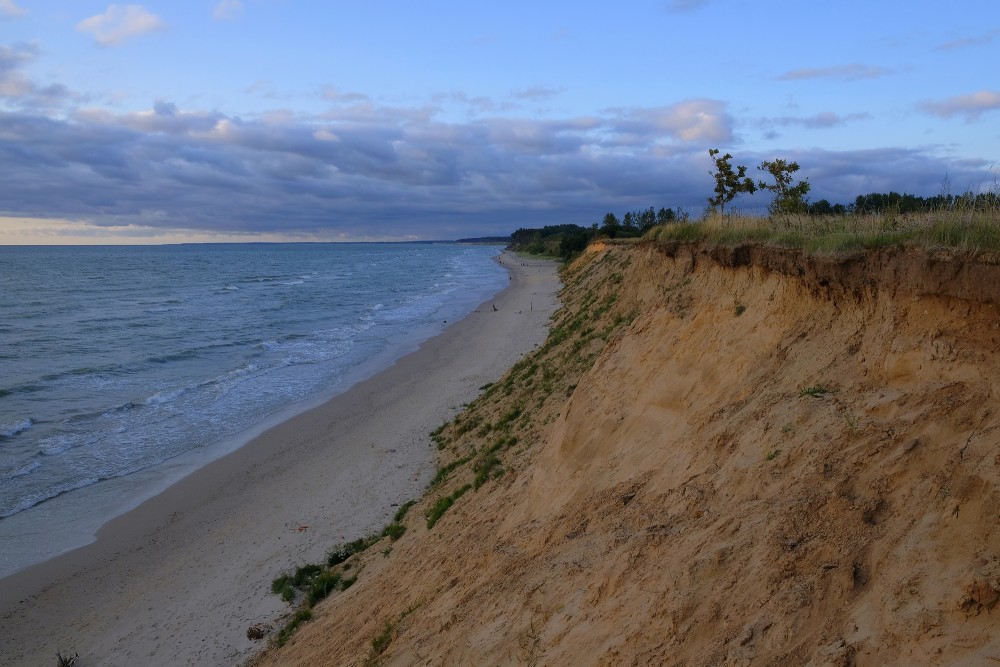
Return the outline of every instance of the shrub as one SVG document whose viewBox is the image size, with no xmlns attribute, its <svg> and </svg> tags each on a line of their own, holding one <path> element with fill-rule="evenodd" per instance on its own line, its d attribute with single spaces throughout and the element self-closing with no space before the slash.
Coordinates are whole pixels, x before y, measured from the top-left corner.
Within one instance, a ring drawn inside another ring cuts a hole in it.
<svg viewBox="0 0 1000 667">
<path fill-rule="evenodd" d="M 393 541 L 398 540 L 406 532 L 406 527 L 398 522 L 392 522 L 383 529 L 382 535 L 388 537 Z"/>
<path fill-rule="evenodd" d="M 341 575 L 330 571 L 314 578 L 306 599 L 309 606 L 312 606 L 326 597 L 334 590 L 341 581 Z"/>
</svg>

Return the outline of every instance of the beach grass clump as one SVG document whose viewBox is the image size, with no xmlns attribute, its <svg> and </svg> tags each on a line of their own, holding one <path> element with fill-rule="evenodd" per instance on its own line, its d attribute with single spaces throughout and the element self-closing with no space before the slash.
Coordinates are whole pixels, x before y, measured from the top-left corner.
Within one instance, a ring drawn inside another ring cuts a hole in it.
<svg viewBox="0 0 1000 667">
<path fill-rule="evenodd" d="M 821 398 L 832 391 L 831 388 L 823 384 L 819 384 L 808 387 L 802 388 L 799 394 L 801 397 L 807 396 L 815 398 Z"/>
<path fill-rule="evenodd" d="M 451 494 L 440 497 L 430 509 L 426 512 L 427 528 L 431 529 L 457 500 L 469 490 L 473 488 L 471 484 L 465 484 Z"/>
<path fill-rule="evenodd" d="M 382 536 L 389 537 L 392 542 L 396 541 L 402 537 L 406 530 L 406 526 L 398 522 L 391 522 L 382 530 Z"/>
<path fill-rule="evenodd" d="M 272 581 L 271 590 L 273 594 L 280 595 L 285 602 L 290 602 L 294 599 L 296 590 L 304 590 L 310 586 L 314 578 L 324 570 L 323 566 L 318 564 L 308 564 L 299 567 L 292 573 L 279 576 Z"/>
<path fill-rule="evenodd" d="M 274 595 L 279 595 L 284 602 L 291 602 L 295 596 L 295 588 L 291 583 L 291 577 L 288 575 L 282 575 L 272 580 L 271 590 Z"/>
<path fill-rule="evenodd" d="M 474 471 L 476 474 L 473 485 L 474 489 L 477 490 L 490 479 L 491 474 L 500 466 L 500 459 L 492 452 L 487 452 L 474 466 Z"/>
<path fill-rule="evenodd" d="M 416 500 L 409 500 L 401 505 L 397 510 L 393 518 L 393 522 L 398 523 L 402 522 L 406 516 L 411 507 L 412 507 L 416 504 Z"/>
<path fill-rule="evenodd" d="M 327 566 L 334 566 L 342 563 L 355 554 L 363 552 L 380 540 L 383 535 L 377 533 L 346 543 L 336 546 L 327 555 Z"/>
<path fill-rule="evenodd" d="M 383 626 L 382 630 L 372 639 L 368 658 L 365 662 L 366 667 L 372 667 L 378 664 L 378 659 L 386 650 L 392 642 L 396 624 L 387 620 Z"/>
<path fill-rule="evenodd" d="M 436 446 L 438 450 L 442 450 L 448 445 L 448 441 L 442 432 L 449 426 L 451 422 L 447 421 L 429 434 L 429 436 Z"/>
<path fill-rule="evenodd" d="M 326 597 L 338 587 L 342 580 L 341 574 L 329 570 L 314 578 L 306 595 L 307 604 L 311 607 Z"/>
<path fill-rule="evenodd" d="M 471 460 L 472 456 L 470 455 L 455 460 L 439 468 L 435 476 L 432 480 L 430 486 L 433 487 L 442 483 L 455 469 Z"/>
</svg>

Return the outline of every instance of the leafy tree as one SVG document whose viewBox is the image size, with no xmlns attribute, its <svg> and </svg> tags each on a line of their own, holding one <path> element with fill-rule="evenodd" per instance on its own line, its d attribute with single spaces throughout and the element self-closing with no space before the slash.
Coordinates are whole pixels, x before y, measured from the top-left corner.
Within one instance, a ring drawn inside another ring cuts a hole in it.
<svg viewBox="0 0 1000 667">
<path fill-rule="evenodd" d="M 793 183 L 793 174 L 799 170 L 800 166 L 795 162 L 787 162 L 781 158 L 773 161 L 764 161 L 758 166 L 759 170 L 769 173 L 774 180 L 774 184 L 769 184 L 762 180 L 758 183 L 760 190 L 767 190 L 776 194 L 769 208 L 770 214 L 781 213 L 801 213 L 807 211 L 807 202 L 805 197 L 811 186 L 807 179 L 797 183 Z"/>
<path fill-rule="evenodd" d="M 721 157 L 717 157 L 720 152 L 718 149 L 709 149 L 709 153 L 715 164 L 716 170 L 710 173 L 716 181 L 716 185 L 714 189 L 716 196 L 708 199 L 709 205 L 713 209 L 717 207 L 723 214 L 725 205 L 733 200 L 738 195 L 745 192 L 751 194 L 756 191 L 757 187 L 753 180 L 746 176 L 746 166 L 737 165 L 735 171 L 729 161 L 732 159 L 732 155 L 727 153 Z"/>
<path fill-rule="evenodd" d="M 644 233 L 657 224 L 656 213 L 654 207 L 651 206 L 640 214 L 639 229 L 640 233 Z"/>
<path fill-rule="evenodd" d="M 842 204 L 833 204 L 824 198 L 817 201 L 806 204 L 806 212 L 811 216 L 840 216 L 848 213 L 848 209 Z"/>
<path fill-rule="evenodd" d="M 604 216 L 600 232 L 605 235 L 611 238 L 615 238 L 621 230 L 622 226 L 619 220 L 613 213 L 609 212 Z"/>
<path fill-rule="evenodd" d="M 656 220 L 657 224 L 668 224 L 676 220 L 676 216 L 673 210 L 671 209 L 661 207 L 657 213 Z"/>
<path fill-rule="evenodd" d="M 631 231 L 635 230 L 638 226 L 637 221 L 635 217 L 632 212 L 625 212 L 623 219 L 622 224 L 625 229 Z"/>
</svg>

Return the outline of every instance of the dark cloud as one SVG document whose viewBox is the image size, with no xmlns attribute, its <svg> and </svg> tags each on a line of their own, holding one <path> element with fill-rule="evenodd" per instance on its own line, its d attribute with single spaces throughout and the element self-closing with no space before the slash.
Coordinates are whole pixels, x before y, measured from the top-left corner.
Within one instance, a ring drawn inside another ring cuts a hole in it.
<svg viewBox="0 0 1000 667">
<path fill-rule="evenodd" d="M 6 101 L 0 112 L 0 215 L 81 220 L 100 226 L 143 225 L 162 230 L 185 229 L 213 232 L 342 235 L 349 237 L 446 238 L 510 232 L 520 226 L 598 222 L 605 211 L 621 212 L 651 206 L 678 206 L 700 213 L 711 190 L 709 146 L 730 147 L 738 163 L 751 165 L 777 157 L 798 161 L 813 184 L 814 197 L 846 202 L 861 192 L 894 189 L 932 195 L 946 172 L 956 184 L 982 177 L 987 165 L 941 159 L 928 150 L 802 151 L 773 155 L 739 154 L 734 119 L 723 101 L 697 98 L 653 108 L 610 109 L 594 116 L 548 119 L 494 116 L 446 122 L 439 106 L 397 107 L 380 105 L 366 96 L 333 94 L 333 106 L 321 115 L 300 116 L 287 112 L 246 119 L 216 111 L 186 110 L 166 99 L 141 112 L 117 113 L 96 109 L 69 109 L 51 114 Z M 34 57 L 34 49 L 10 47 L 0 52 L 0 76 L 38 97 L 41 89 L 21 76 L 21 68 Z M 862 117 L 821 114 L 811 118 L 773 120 L 772 124 L 826 127 Z"/>
<path fill-rule="evenodd" d="M 876 78 L 889 75 L 892 71 L 883 67 L 855 63 L 851 64 L 824 67 L 802 68 L 788 71 L 778 76 L 779 80 L 827 79 L 854 80 Z"/>
<path fill-rule="evenodd" d="M 37 58 L 40 51 L 37 45 L 33 44 L 0 45 L 0 104 L 18 108 L 49 109 L 55 108 L 76 97 L 69 89 L 60 84 L 41 86 L 28 78 L 21 70 Z"/>
</svg>

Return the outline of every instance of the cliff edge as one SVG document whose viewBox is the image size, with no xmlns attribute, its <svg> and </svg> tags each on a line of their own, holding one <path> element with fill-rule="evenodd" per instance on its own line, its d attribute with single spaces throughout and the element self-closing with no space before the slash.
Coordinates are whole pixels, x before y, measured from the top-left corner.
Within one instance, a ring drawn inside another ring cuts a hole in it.
<svg viewBox="0 0 1000 667">
<path fill-rule="evenodd" d="M 839 257 L 808 257 L 797 251 L 757 246 L 725 247 L 647 243 L 596 245 L 564 270 L 563 303 L 547 341 L 434 436 L 442 451 L 440 479 L 405 518 L 406 533 L 393 543 L 390 536 L 341 565 L 358 576 L 356 585 L 319 603 L 286 645 L 260 655 L 257 665 L 382 664 L 946 665 L 1000 663 L 1000 632 L 992 615 L 1000 596 L 1000 422 L 997 399 L 1000 376 L 1000 266 L 941 252 L 899 249 Z M 435 523 L 426 519 L 447 504 Z"/>
</svg>

